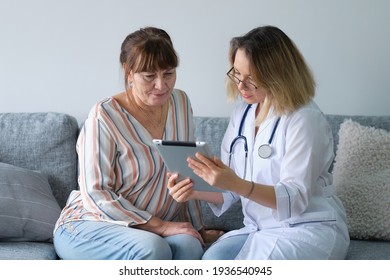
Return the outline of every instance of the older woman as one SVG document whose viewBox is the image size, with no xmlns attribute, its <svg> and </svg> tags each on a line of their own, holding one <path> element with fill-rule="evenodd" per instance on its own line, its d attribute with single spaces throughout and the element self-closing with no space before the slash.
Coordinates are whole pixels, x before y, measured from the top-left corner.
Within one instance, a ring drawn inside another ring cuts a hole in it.
<svg viewBox="0 0 390 280">
<path fill-rule="evenodd" d="M 167 169 L 152 141 L 153 138 L 184 141 L 193 140 L 193 124 L 191 104 L 186 94 L 182 91 L 174 89 L 178 59 L 169 36 L 164 30 L 148 27 L 137 31 L 127 36 L 121 47 L 120 62 L 124 72 L 126 91 L 98 102 L 92 109 L 79 136 L 77 147 L 79 159 L 79 191 L 72 192 L 57 223 L 54 236 L 54 245 L 59 256 L 64 259 L 200 259 L 203 253 L 203 237 L 205 237 L 198 202 L 178 203 L 169 196 L 167 185 Z"/>
</svg>

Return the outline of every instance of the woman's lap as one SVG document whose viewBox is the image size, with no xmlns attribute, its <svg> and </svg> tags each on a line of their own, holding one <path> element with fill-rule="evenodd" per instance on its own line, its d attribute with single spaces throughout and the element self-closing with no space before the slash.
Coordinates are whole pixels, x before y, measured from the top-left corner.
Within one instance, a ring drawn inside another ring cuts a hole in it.
<svg viewBox="0 0 390 280">
<path fill-rule="evenodd" d="M 293 259 L 297 260 L 318 259 L 344 259 L 348 248 L 349 240 L 343 236 L 343 233 L 331 225 L 323 225 L 319 226 L 304 226 L 293 228 L 286 228 L 270 229 L 254 232 L 250 234 L 233 235 L 219 240 L 210 246 L 203 255 L 203 259 L 215 260 L 252 259 L 262 259 L 266 260 L 270 259 L 285 260 L 289 260 Z"/>
<path fill-rule="evenodd" d="M 213 244 L 207 249 L 202 258 L 204 260 L 231 260 L 235 259 L 239 252 L 240 252 L 248 237 L 248 234 L 239 235 L 231 236 L 221 240 L 219 240 Z"/>
<path fill-rule="evenodd" d="M 59 227 L 56 231 L 54 237 L 54 245 L 58 255 L 64 259 L 133 259 L 148 259 L 152 260 L 165 259 L 200 259 L 203 253 L 203 250 L 199 241 L 192 236 L 181 234 L 172 236 L 165 238 L 150 232 L 129 227 L 122 226 L 106 222 L 85 221 L 79 222 L 69 222 Z"/>
</svg>

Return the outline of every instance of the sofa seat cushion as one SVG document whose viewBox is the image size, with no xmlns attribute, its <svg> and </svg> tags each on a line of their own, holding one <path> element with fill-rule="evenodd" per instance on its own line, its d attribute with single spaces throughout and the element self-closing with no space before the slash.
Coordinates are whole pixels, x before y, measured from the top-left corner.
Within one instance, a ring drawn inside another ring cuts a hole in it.
<svg viewBox="0 0 390 280">
<path fill-rule="evenodd" d="M 349 260 L 390 260 L 390 242 L 385 241 L 363 240 L 351 240 L 348 252 L 346 259 Z"/>
<path fill-rule="evenodd" d="M 206 229 L 215 229 L 222 230 L 226 232 L 237 229 L 244 227 L 243 222 L 244 217 L 242 212 L 242 208 L 241 201 L 238 201 L 235 203 L 225 212 L 219 217 L 215 216 L 208 204 L 202 200 L 201 205 L 201 210 L 204 224 Z"/>
<path fill-rule="evenodd" d="M 0 260 L 54 260 L 58 259 L 54 247 L 53 243 L 37 242 L 0 242 Z"/>
</svg>

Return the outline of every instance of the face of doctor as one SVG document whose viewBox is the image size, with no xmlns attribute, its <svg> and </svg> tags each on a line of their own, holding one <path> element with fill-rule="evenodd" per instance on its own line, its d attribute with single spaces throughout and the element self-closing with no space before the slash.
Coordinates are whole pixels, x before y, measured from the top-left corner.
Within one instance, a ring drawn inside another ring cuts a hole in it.
<svg viewBox="0 0 390 280">
<path fill-rule="evenodd" d="M 265 98 L 267 94 L 267 90 L 261 86 L 255 86 L 258 88 L 249 88 L 245 83 L 250 83 L 255 84 L 252 80 L 250 62 L 244 50 L 239 48 L 236 53 L 233 67 L 234 75 L 241 81 L 245 81 L 237 83 L 238 90 L 239 90 L 244 101 L 250 104 L 259 103 L 263 103 Z"/>
</svg>

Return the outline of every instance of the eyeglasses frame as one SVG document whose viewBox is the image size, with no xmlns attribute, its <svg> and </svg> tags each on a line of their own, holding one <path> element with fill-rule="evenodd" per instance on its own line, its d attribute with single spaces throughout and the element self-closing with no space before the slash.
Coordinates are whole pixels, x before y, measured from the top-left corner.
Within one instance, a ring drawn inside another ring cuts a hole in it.
<svg viewBox="0 0 390 280">
<path fill-rule="evenodd" d="M 249 86 L 255 87 L 251 90 L 255 90 L 258 89 L 258 86 L 249 81 L 245 81 L 240 79 L 232 73 L 231 73 L 234 69 L 234 67 L 232 67 L 226 74 L 235 84 L 239 85 L 241 82 L 246 88 L 250 89 L 251 87 Z M 247 85 L 249 84 L 250 86 Z"/>
</svg>

